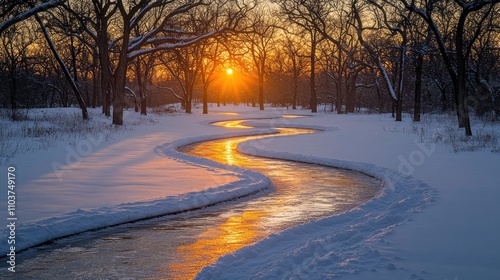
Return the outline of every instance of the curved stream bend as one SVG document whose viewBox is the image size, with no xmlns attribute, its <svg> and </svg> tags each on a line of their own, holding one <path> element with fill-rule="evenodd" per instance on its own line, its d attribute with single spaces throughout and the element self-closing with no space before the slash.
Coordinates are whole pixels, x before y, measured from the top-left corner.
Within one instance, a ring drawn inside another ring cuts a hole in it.
<svg viewBox="0 0 500 280">
<path fill-rule="evenodd" d="M 271 178 L 276 188 L 275 192 L 254 196 L 250 199 L 242 199 L 224 203 L 197 211 L 188 212 L 109 228 L 95 232 L 90 232 L 55 241 L 51 245 L 41 246 L 27 251 L 20 256 L 24 261 L 17 266 L 16 275 L 24 279 L 41 279 L 46 277 L 54 279 L 111 277 L 109 278 L 189 279 L 196 275 L 203 267 L 214 262 L 220 257 L 261 240 L 270 235 L 307 222 L 338 214 L 354 207 L 370 199 L 380 190 L 380 181 L 359 173 L 311 164 L 249 156 L 236 152 L 236 145 L 249 140 L 259 139 L 259 144 L 264 145 L 269 141 L 275 141 L 277 135 L 258 135 L 228 138 L 196 143 L 183 147 L 181 151 L 200 157 L 205 157 L 224 164 L 235 165 L 262 173 Z M 290 128 L 278 128 L 282 136 L 314 132 L 311 130 Z M 233 125 L 241 125 L 243 121 L 233 122 Z"/>
</svg>

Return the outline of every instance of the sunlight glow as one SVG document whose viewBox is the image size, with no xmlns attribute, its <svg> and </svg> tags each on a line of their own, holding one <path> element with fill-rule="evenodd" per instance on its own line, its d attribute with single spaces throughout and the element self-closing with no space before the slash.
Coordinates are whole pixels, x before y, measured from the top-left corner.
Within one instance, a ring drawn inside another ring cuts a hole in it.
<svg viewBox="0 0 500 280">
<path fill-rule="evenodd" d="M 228 128 L 251 128 L 253 127 L 249 126 L 243 124 L 241 124 L 247 120 L 236 120 L 232 121 L 226 121 L 211 123 L 216 126 L 220 126 Z"/>
<path fill-rule="evenodd" d="M 228 75 L 232 75 L 233 74 L 233 70 L 230 68 L 229 67 L 226 71 L 226 72 Z"/>
<path fill-rule="evenodd" d="M 320 191 L 324 185 L 328 192 L 320 193 L 313 191 L 318 197 L 312 200 L 303 201 L 303 197 L 311 197 L 310 188 L 302 188 L 310 183 L 312 170 L 293 164 L 281 164 L 267 159 L 245 156 L 237 151 L 237 145 L 245 141 L 259 139 L 258 146 L 266 143 L 264 139 L 271 141 L 271 137 L 311 133 L 315 131 L 306 129 L 279 128 L 280 134 L 272 134 L 256 136 L 246 136 L 221 139 L 199 143 L 181 150 L 191 155 L 212 160 L 223 164 L 234 165 L 258 171 L 277 179 L 272 183 L 281 196 L 265 202 L 261 208 L 250 206 L 230 211 L 221 215 L 216 214 L 215 219 L 216 223 L 211 227 L 199 232 L 195 238 L 187 239 L 186 242 L 176 247 L 175 258 L 163 269 L 170 275 L 187 275 L 181 279 L 187 278 L 192 279 L 205 267 L 216 262 L 218 258 L 250 245 L 266 237 L 270 233 L 263 230 L 263 225 L 282 231 L 286 225 L 318 218 L 324 213 L 331 211 L 332 207 L 341 207 L 330 203 L 332 201 L 347 201 L 351 194 L 347 191 L 352 181 L 338 176 L 327 176 L 332 169 L 325 170 L 313 175 L 319 178 L 328 178 L 322 186 L 316 186 Z M 215 123 L 220 126 L 231 127 L 248 120 L 239 120 L 235 121 L 226 121 Z M 364 196 L 365 189 L 361 189 L 361 196 Z M 296 185 L 295 189 L 289 190 L 292 185 Z M 292 171 L 298 176 L 291 176 Z M 339 191 L 333 191 L 337 186 Z M 314 212 L 318 214 L 306 214 Z M 314 208 L 312 212 L 307 211 Z"/>
<path fill-rule="evenodd" d="M 198 238 L 195 242 L 177 247 L 178 263 L 170 264 L 168 270 L 174 272 L 182 272 L 192 278 L 204 267 L 213 263 L 220 257 L 224 255 L 240 249 L 245 246 L 265 237 L 265 233 L 257 230 L 258 225 L 268 213 L 257 211 L 244 211 L 241 215 L 237 215 L 229 218 L 224 222 L 216 227 L 211 228 L 199 234 Z M 201 260 L 197 252 L 206 252 Z"/>
<path fill-rule="evenodd" d="M 217 114 L 228 115 L 240 115 L 238 113 L 234 112 L 220 112 Z"/>
<path fill-rule="evenodd" d="M 232 165 L 236 164 L 235 163 L 233 145 L 233 141 L 227 141 L 225 145 L 225 148 L 224 155 L 226 159 L 227 164 Z"/>
</svg>

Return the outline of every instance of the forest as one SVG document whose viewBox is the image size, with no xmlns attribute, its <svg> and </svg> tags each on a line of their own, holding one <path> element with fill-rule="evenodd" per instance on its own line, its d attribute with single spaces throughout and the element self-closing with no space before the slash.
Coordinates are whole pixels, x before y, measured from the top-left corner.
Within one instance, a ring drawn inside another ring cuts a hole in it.
<svg viewBox="0 0 500 280">
<path fill-rule="evenodd" d="M 456 124 L 468 136 L 473 135 L 471 115 L 499 120 L 500 116 L 500 35 L 500 0 L 262 0 L 132 0 L 128 1 L 94 0 L 8 0 L 0 3 L 0 108 L 13 121 L 22 120 L 30 108 L 79 107 L 83 119 L 89 118 L 87 108 L 102 107 L 102 111 L 116 126 L 124 123 L 123 110 L 133 109 L 139 114 L 148 114 L 148 107 L 157 110 L 173 103 L 181 103 L 186 113 L 191 113 L 193 105 L 202 104 L 204 114 L 208 113 L 209 104 L 244 103 L 264 109 L 264 105 L 308 108 L 313 113 L 323 110 L 344 114 L 365 110 L 376 113 L 391 113 L 396 121 L 401 121 L 404 113 L 411 115 L 414 122 L 419 122 L 422 114 L 452 112 L 456 117 Z"/>
</svg>

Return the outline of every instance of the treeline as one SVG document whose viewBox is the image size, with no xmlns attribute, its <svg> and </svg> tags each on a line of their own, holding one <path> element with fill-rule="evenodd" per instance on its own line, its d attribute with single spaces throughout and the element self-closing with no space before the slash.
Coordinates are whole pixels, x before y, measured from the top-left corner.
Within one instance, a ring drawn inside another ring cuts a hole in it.
<svg viewBox="0 0 500 280">
<path fill-rule="evenodd" d="M 86 107 L 102 107 L 102 113 L 113 117 L 113 124 L 123 124 L 123 107 L 132 107 L 143 115 L 151 107 L 179 101 L 189 114 L 193 103 L 203 103 L 203 114 L 208 112 L 208 103 L 244 102 L 264 109 L 265 103 L 293 108 L 301 106 L 317 112 L 319 106 L 338 113 L 349 113 L 364 108 L 379 112 L 392 112 L 397 121 L 402 120 L 402 112 L 412 112 L 414 121 L 419 121 L 422 113 L 456 111 L 458 127 L 463 127 L 466 135 L 472 135 L 469 114 L 500 116 L 500 14 L 498 0 L 414 0 L 344 0 L 338 1 L 316 0 L 239 0 L 187 0 L 125 1 L 83 0 L 21 1 L 3 1 L 0 7 L 0 106 L 9 109 L 14 120 L 18 108 L 80 106 L 83 119 L 88 118 Z M 230 75 L 226 69 L 234 69 Z"/>
</svg>

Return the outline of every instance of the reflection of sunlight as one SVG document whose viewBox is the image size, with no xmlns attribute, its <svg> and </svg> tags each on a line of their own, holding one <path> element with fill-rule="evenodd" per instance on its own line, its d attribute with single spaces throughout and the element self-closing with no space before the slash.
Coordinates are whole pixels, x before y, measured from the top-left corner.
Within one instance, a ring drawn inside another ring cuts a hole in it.
<svg viewBox="0 0 500 280">
<path fill-rule="evenodd" d="M 177 247 L 177 254 L 179 257 L 176 261 L 176 263 L 170 264 L 168 269 L 173 275 L 182 273 L 183 277 L 192 278 L 204 267 L 213 263 L 220 257 L 224 255 L 240 249 L 245 246 L 265 237 L 265 233 L 258 230 L 261 219 L 268 214 L 260 211 L 244 211 L 241 215 L 233 216 L 228 219 L 223 223 L 200 234 L 197 240 L 193 243 Z M 201 256 L 198 252 L 204 252 Z"/>
<path fill-rule="evenodd" d="M 240 115 L 238 113 L 234 112 L 220 112 L 217 114 L 230 115 Z"/>
<path fill-rule="evenodd" d="M 236 148 L 238 144 L 250 140 L 258 140 L 255 145 L 263 145 L 271 141 L 277 136 L 281 136 L 314 133 L 312 129 L 284 128 L 277 128 L 281 133 L 256 136 L 244 136 L 214 140 L 187 146 L 182 151 L 192 155 L 213 160 L 224 164 L 235 165 L 262 173 L 272 179 L 276 194 L 249 201 L 240 208 L 245 210 L 236 210 L 220 213 L 213 225 L 198 231 L 195 226 L 196 234 L 176 247 L 175 258 L 168 260 L 165 270 L 169 278 L 178 279 L 192 278 L 204 267 L 214 263 L 220 257 L 255 243 L 269 235 L 297 225 L 335 213 L 343 212 L 352 206 L 352 196 L 363 201 L 371 196 L 365 194 L 365 188 L 351 188 L 352 182 L 350 174 L 339 173 L 331 168 L 248 156 L 237 152 Z M 225 126 L 230 122 L 235 126 L 246 120 L 220 122 L 216 125 Z"/>
<path fill-rule="evenodd" d="M 282 115 L 283 118 L 301 118 L 306 116 L 300 115 Z"/>
<path fill-rule="evenodd" d="M 213 123 L 213 125 L 226 127 L 229 128 L 251 128 L 253 127 L 249 126 L 242 124 L 242 123 L 247 120 L 236 120 L 232 121 L 227 121 L 217 122 Z"/>
<path fill-rule="evenodd" d="M 230 165 L 234 165 L 234 159 L 233 154 L 234 156 L 233 146 L 233 142 L 231 141 L 227 141 L 225 144 L 224 157 L 225 155 L 226 163 Z"/>
</svg>

